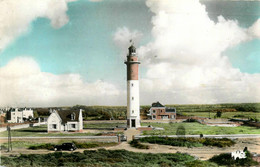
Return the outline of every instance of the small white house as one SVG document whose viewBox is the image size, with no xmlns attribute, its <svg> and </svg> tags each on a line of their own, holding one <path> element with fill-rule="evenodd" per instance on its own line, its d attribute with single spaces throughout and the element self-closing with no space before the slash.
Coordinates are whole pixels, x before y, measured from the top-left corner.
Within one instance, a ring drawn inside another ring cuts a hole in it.
<svg viewBox="0 0 260 167">
<path fill-rule="evenodd" d="M 77 132 L 82 132 L 83 130 L 83 122 L 82 111 L 81 109 L 79 110 L 53 110 L 50 116 L 48 117 L 47 122 L 48 128 L 48 132 L 62 132 L 66 131 L 66 132 L 70 131 Z"/>
<path fill-rule="evenodd" d="M 33 112 L 34 111 L 30 108 L 24 108 L 23 111 L 23 118 L 29 119 L 30 117 L 33 118 L 34 117 Z"/>
<path fill-rule="evenodd" d="M 9 110 L 7 115 L 7 121 L 10 123 L 23 123 L 24 121 L 24 119 L 28 119 L 30 117 L 34 118 L 32 117 L 34 117 L 33 112 L 33 110 L 32 109 L 22 108 L 12 108 L 10 109 Z"/>
</svg>

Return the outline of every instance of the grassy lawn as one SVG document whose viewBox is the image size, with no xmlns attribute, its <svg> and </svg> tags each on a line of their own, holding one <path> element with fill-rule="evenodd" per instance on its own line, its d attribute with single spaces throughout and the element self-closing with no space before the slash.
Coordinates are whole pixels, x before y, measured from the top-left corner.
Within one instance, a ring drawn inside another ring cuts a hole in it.
<svg viewBox="0 0 260 167">
<path fill-rule="evenodd" d="M 84 128 L 109 128 L 107 129 L 115 128 L 117 126 L 121 126 L 119 127 L 126 126 L 126 123 L 86 123 L 88 124 L 84 124 Z"/>
<path fill-rule="evenodd" d="M 228 119 L 235 118 L 260 118 L 260 112 L 222 112 L 222 114 L 221 118 L 230 118 Z M 196 116 L 205 117 L 209 117 L 209 112 L 182 112 L 183 115 L 190 116 Z M 210 112 L 210 118 L 214 118 L 214 117 L 216 114 L 216 112 Z M 234 117 L 235 116 L 237 117 Z"/>
<path fill-rule="evenodd" d="M 184 127 L 186 136 L 187 135 L 192 135 L 205 134 L 209 135 L 228 134 L 260 134 L 260 129 L 258 129 L 254 127 L 243 126 L 235 127 L 224 127 L 210 126 L 199 124 L 201 123 L 193 123 L 142 123 L 142 126 L 146 126 L 151 125 L 154 127 L 159 127 L 164 128 L 164 130 L 160 130 L 144 131 L 143 134 L 146 135 L 176 135 L 176 130 L 177 132 L 178 127 Z"/>
<path fill-rule="evenodd" d="M 19 129 L 13 130 L 11 130 L 11 136 L 14 137 L 23 137 L 30 136 L 34 137 L 55 136 L 91 136 L 100 135 L 97 133 L 47 133 L 47 127 L 46 125 L 42 125 L 44 126 L 32 127 Z M 7 131 L 0 133 L 0 137 L 7 137 L 8 135 Z"/>
</svg>

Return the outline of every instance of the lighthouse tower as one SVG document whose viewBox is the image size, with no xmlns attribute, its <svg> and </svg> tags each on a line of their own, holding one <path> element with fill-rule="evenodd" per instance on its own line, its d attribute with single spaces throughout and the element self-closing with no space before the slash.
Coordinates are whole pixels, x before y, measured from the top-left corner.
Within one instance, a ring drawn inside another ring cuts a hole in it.
<svg viewBox="0 0 260 167">
<path fill-rule="evenodd" d="M 130 128 L 136 128 L 140 127 L 140 115 L 139 96 L 139 88 L 138 71 L 138 67 L 140 63 L 136 54 L 136 48 L 135 48 L 132 43 L 128 50 L 127 61 L 126 59 L 125 63 L 127 66 L 127 127 Z"/>
</svg>

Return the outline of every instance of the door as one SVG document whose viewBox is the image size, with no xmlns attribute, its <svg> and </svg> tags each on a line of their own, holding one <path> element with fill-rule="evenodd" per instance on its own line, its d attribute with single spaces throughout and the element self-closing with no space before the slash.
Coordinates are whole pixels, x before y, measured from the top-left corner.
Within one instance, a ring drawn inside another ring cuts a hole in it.
<svg viewBox="0 0 260 167">
<path fill-rule="evenodd" d="M 135 119 L 132 119 L 131 122 L 132 127 L 136 127 L 135 123 Z"/>
</svg>

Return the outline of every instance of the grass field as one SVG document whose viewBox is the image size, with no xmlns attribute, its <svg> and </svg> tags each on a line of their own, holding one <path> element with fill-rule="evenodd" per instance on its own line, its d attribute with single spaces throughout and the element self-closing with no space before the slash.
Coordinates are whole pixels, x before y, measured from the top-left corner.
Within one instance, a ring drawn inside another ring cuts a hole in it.
<svg viewBox="0 0 260 167">
<path fill-rule="evenodd" d="M 223 127 L 211 126 L 203 125 L 199 123 L 195 122 L 196 123 L 142 123 L 142 126 L 146 126 L 151 125 L 154 127 L 159 127 L 164 128 L 164 130 L 160 130 L 144 131 L 143 134 L 146 135 L 176 135 L 177 129 L 181 127 L 185 127 L 181 129 L 185 129 L 185 134 L 188 135 L 192 135 L 205 134 L 209 135 L 228 134 L 260 134 L 260 129 L 258 129 L 254 127 L 243 126 L 235 127 Z"/>
<path fill-rule="evenodd" d="M 126 123 L 86 123 L 88 124 L 84 124 L 84 128 L 109 128 L 107 129 L 115 128 L 117 126 L 121 126 L 119 127 L 126 126 Z"/>
<path fill-rule="evenodd" d="M 14 137 L 19 137 L 32 136 L 36 137 L 47 136 L 93 136 L 100 135 L 97 133 L 47 133 L 47 127 L 45 124 L 44 126 L 40 126 L 34 127 L 24 128 L 15 130 L 11 130 L 11 136 Z M 0 133 L 0 137 L 7 137 L 8 135 L 7 131 Z"/>
<path fill-rule="evenodd" d="M 225 118 L 229 119 L 234 118 L 260 118 L 260 112 L 222 112 L 221 118 Z M 216 112 L 209 112 L 211 113 L 207 112 L 182 112 L 180 113 L 186 116 L 192 116 L 207 117 L 207 119 L 210 115 L 210 118 L 214 118 L 214 117 L 216 114 Z"/>
</svg>

